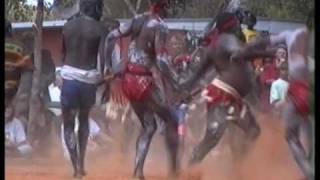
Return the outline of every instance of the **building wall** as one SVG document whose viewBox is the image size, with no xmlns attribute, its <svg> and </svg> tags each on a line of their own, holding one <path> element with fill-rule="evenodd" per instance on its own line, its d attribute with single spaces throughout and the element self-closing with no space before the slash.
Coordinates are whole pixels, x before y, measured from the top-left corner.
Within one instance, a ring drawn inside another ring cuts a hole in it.
<svg viewBox="0 0 320 180">
<path fill-rule="evenodd" d="M 43 49 L 48 49 L 51 53 L 52 58 L 55 64 L 55 65 L 59 65 L 61 61 L 62 55 L 61 56 L 62 44 L 62 37 L 61 30 L 60 28 L 58 29 L 44 29 L 43 32 Z M 14 33 L 14 35 L 16 38 L 21 40 L 22 36 L 27 33 L 32 33 L 32 31 L 30 30 L 15 30 Z"/>
<path fill-rule="evenodd" d="M 57 30 L 51 29 L 53 30 L 47 30 L 43 31 L 43 46 L 46 50 L 47 48 L 51 53 L 52 58 L 55 64 L 56 65 L 57 65 L 61 64 L 62 56 L 62 34 L 61 29 L 55 29 Z"/>
<path fill-rule="evenodd" d="M 55 65 L 61 65 L 62 55 L 62 30 L 60 29 L 44 29 L 43 32 L 43 47 L 44 49 L 48 49 L 51 53 L 51 55 Z M 187 53 L 186 36 L 185 38 L 186 32 L 182 30 L 172 30 L 174 31 L 169 31 L 171 32 L 168 37 L 167 45 L 169 53 L 174 57 L 177 55 L 177 52 L 182 53 Z M 128 58 L 127 53 L 128 55 L 128 47 L 130 42 L 130 38 L 126 38 L 122 39 L 122 50 L 121 50 L 123 59 L 127 59 Z M 17 38 L 21 38 L 22 35 L 26 32 L 30 32 L 32 31 L 20 30 L 19 31 L 15 31 L 15 34 Z M 120 41 L 118 41 L 119 46 L 120 45 Z"/>
<path fill-rule="evenodd" d="M 167 21 L 168 25 L 171 30 L 168 38 L 167 45 L 169 52 L 172 56 L 176 55 L 178 51 L 185 53 L 187 47 L 189 52 L 195 47 L 190 47 L 190 40 L 186 40 L 186 34 L 187 30 L 192 31 L 197 31 L 202 30 L 206 26 L 210 19 L 169 19 Z M 61 33 L 63 25 L 66 21 L 44 21 L 44 26 L 43 35 L 44 33 L 43 42 L 43 47 L 51 51 L 53 60 L 56 65 L 60 65 L 62 56 L 61 54 L 62 46 L 62 35 Z M 259 30 L 267 30 L 272 33 L 276 33 L 288 29 L 293 29 L 304 26 L 301 22 L 278 21 L 266 20 L 260 19 L 256 27 Z M 13 23 L 13 28 L 18 34 L 27 31 L 31 31 L 31 27 L 32 23 L 26 22 L 28 23 Z M 122 56 L 123 58 L 127 57 L 128 42 L 129 43 L 131 38 L 127 38 L 122 40 Z M 119 20 L 123 23 L 128 20 Z"/>
</svg>

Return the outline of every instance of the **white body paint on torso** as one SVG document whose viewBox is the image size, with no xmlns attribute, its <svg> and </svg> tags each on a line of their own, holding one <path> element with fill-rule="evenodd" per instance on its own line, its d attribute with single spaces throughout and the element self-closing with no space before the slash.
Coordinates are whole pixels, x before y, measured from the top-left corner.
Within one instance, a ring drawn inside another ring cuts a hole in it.
<svg viewBox="0 0 320 180">
<path fill-rule="evenodd" d="M 149 56 L 145 51 L 141 49 L 136 47 L 136 41 L 134 40 L 130 43 L 129 48 L 129 50 L 128 55 L 130 63 L 142 65 L 147 67 L 151 67 L 153 65 Z M 167 26 L 162 19 L 158 18 L 159 19 L 151 18 L 153 19 L 149 19 L 146 25 L 147 28 L 153 28 L 159 26 L 164 26 L 166 29 L 167 27 Z"/>
<path fill-rule="evenodd" d="M 149 67 L 151 63 L 151 61 L 147 53 L 145 53 L 145 51 L 136 47 L 136 42 L 134 39 L 130 44 L 128 53 L 129 61 L 130 63 L 137 64 Z"/>
</svg>

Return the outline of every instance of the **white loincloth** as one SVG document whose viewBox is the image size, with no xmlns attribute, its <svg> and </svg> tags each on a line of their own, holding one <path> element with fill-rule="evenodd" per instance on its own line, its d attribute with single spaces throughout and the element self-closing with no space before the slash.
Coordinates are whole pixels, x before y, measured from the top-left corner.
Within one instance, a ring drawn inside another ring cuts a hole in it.
<svg viewBox="0 0 320 180">
<path fill-rule="evenodd" d="M 60 74 L 63 79 L 70 80 L 76 80 L 90 84 L 96 84 L 102 80 L 102 78 L 101 73 L 97 70 L 96 69 L 90 70 L 84 70 L 66 65 L 64 65 L 61 69 L 61 70 Z"/>
</svg>

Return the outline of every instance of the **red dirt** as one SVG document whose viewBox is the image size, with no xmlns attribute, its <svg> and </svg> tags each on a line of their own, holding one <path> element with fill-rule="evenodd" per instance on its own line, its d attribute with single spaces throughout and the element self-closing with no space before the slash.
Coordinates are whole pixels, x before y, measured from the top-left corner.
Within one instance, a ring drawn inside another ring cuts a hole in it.
<svg viewBox="0 0 320 180">
<path fill-rule="evenodd" d="M 184 165 L 182 174 L 180 179 L 183 180 L 273 180 L 297 180 L 303 176 L 300 172 L 291 155 L 284 139 L 282 127 L 279 121 L 262 116 L 258 118 L 262 128 L 262 133 L 257 142 L 253 147 L 246 159 L 241 163 L 231 162 L 229 153 L 224 142 L 218 145 L 215 152 L 213 150 L 207 157 L 198 167 L 187 169 Z M 20 160 L 6 160 L 5 173 L 5 179 L 10 180 L 58 180 L 71 179 L 72 172 L 70 164 L 63 159 L 61 155 L 55 155 L 46 159 L 34 159 L 27 162 Z M 125 157 L 118 153 L 105 152 L 103 154 L 92 156 L 88 156 L 87 163 L 88 176 L 83 179 L 94 180 L 127 180 L 131 179 L 134 150 Z M 167 169 L 166 168 L 166 153 L 163 149 L 164 145 L 157 134 L 151 147 L 151 151 L 147 158 L 145 166 L 145 173 L 148 180 L 166 180 Z M 135 149 L 133 145 L 131 149 Z"/>
</svg>

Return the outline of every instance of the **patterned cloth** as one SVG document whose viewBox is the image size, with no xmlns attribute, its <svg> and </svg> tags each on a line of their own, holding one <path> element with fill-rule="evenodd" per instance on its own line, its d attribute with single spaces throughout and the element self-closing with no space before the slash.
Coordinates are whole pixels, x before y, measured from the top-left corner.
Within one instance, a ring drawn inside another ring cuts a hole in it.
<svg viewBox="0 0 320 180">
<path fill-rule="evenodd" d="M 153 84 L 154 86 L 153 80 L 152 73 L 146 69 L 145 68 L 144 66 L 132 64 L 128 64 L 126 74 L 125 72 L 122 84 L 122 89 L 127 98 L 132 101 L 143 101 L 151 95 Z"/>
</svg>

